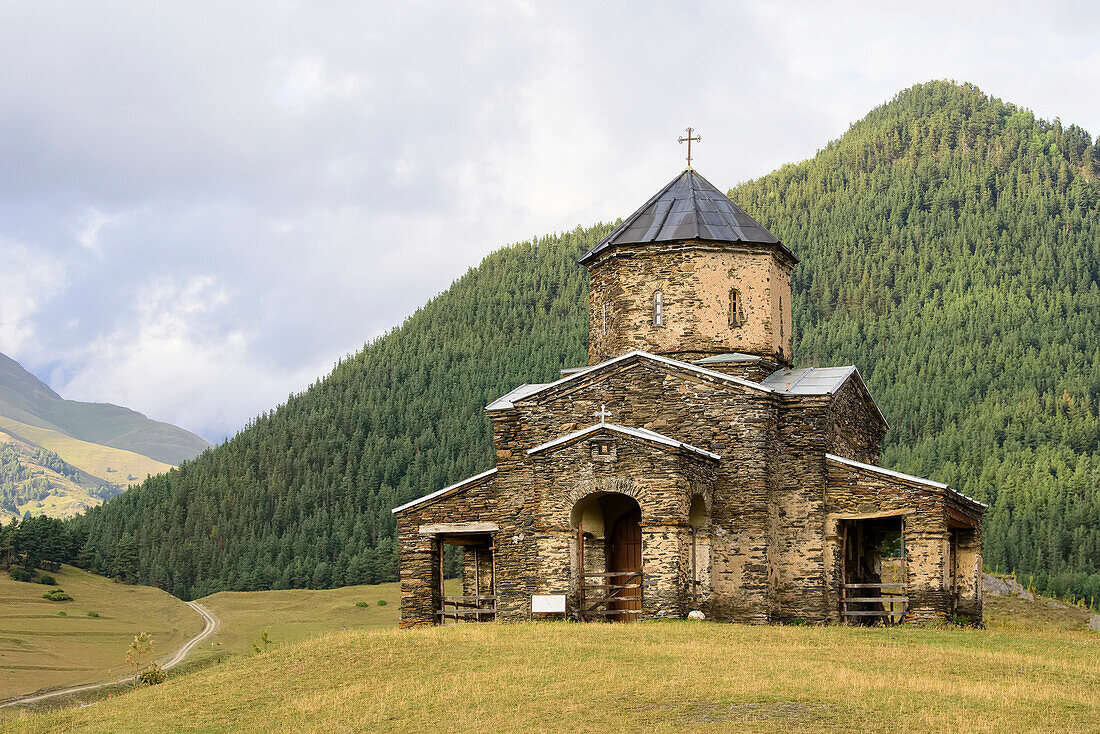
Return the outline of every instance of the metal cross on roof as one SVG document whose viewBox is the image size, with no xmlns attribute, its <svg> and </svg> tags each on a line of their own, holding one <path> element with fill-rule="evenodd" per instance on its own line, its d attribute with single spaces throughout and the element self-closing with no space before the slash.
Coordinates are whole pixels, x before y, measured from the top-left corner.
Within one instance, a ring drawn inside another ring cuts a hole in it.
<svg viewBox="0 0 1100 734">
<path fill-rule="evenodd" d="M 594 416 L 598 417 L 601 424 L 606 423 L 606 418 L 612 415 L 609 411 L 606 410 L 606 405 L 601 405 L 601 409 L 594 414 Z"/>
<path fill-rule="evenodd" d="M 691 159 L 692 161 L 691 146 L 691 142 L 701 142 L 701 136 L 697 135 L 692 138 L 693 128 L 691 127 L 686 128 L 687 137 L 681 137 L 678 139 L 680 144 L 688 142 L 687 161 L 688 168 L 691 168 Z"/>
</svg>

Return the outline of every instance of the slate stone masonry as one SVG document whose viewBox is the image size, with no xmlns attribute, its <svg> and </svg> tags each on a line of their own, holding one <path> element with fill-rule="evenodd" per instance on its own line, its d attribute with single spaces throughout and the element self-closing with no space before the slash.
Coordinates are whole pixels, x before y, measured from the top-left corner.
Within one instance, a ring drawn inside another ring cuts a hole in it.
<svg viewBox="0 0 1100 734">
<path fill-rule="evenodd" d="M 796 259 L 767 232 L 760 242 L 691 240 L 619 244 L 596 250 L 585 262 L 590 269 L 589 367 L 548 385 L 536 386 L 489 409 L 497 469 L 395 510 L 399 539 L 402 627 L 437 625 L 442 601 L 441 554 L 446 542 L 463 546 L 463 595 L 496 595 L 497 622 L 528 618 L 533 594 L 564 594 L 568 616 L 578 617 L 580 573 L 610 573 L 613 524 L 633 507 L 639 509 L 643 577 L 640 619 L 684 616 L 697 605 L 709 619 L 754 623 L 801 620 L 829 622 L 866 621 L 841 613 L 846 529 L 892 522 L 902 533 L 908 621 L 962 616 L 981 621 L 981 524 L 984 506 L 937 483 L 876 467 L 887 426 L 858 372 L 847 370 L 842 384 L 793 392 L 759 384 L 792 362 L 790 275 Z M 661 321 L 655 324 L 654 295 L 661 292 Z"/>
</svg>

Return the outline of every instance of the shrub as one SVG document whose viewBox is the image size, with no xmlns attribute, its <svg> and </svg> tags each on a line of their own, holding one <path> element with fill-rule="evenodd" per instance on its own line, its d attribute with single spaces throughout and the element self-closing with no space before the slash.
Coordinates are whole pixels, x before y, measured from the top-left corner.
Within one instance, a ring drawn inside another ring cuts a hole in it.
<svg viewBox="0 0 1100 734">
<path fill-rule="evenodd" d="M 55 589 L 42 595 L 44 599 L 55 602 L 72 601 L 72 597 L 61 589 Z"/>
<path fill-rule="evenodd" d="M 18 567 L 12 567 L 9 572 L 10 580 L 24 582 L 31 582 L 33 579 L 33 574 L 25 569 Z"/>
<path fill-rule="evenodd" d="M 90 611 L 86 613 L 88 617 L 98 618 L 100 615 L 95 611 Z"/>
<path fill-rule="evenodd" d="M 385 600 L 378 600 L 377 605 L 380 606 L 385 606 L 387 605 L 387 601 Z"/>
<path fill-rule="evenodd" d="M 64 611 L 59 611 L 56 616 L 67 617 L 67 613 Z"/>
<path fill-rule="evenodd" d="M 152 663 L 149 668 L 138 674 L 135 680 L 135 684 L 140 687 L 143 686 L 150 686 L 159 684 L 165 681 L 167 677 L 167 673 L 159 667 L 156 663 Z"/>
<path fill-rule="evenodd" d="M 36 583 L 46 585 L 56 586 L 57 582 L 55 578 L 51 575 L 47 574 L 42 574 L 33 580 Z"/>
<path fill-rule="evenodd" d="M 357 607 L 367 607 L 368 603 L 364 601 L 359 601 L 355 603 L 356 608 Z"/>
</svg>

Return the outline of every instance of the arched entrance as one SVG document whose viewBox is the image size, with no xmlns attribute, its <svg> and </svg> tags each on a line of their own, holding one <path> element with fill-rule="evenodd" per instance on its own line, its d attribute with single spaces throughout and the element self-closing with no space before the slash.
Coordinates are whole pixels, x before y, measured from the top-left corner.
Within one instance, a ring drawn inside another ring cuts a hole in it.
<svg viewBox="0 0 1100 734">
<path fill-rule="evenodd" d="M 576 531 L 576 557 L 578 604 L 578 617 L 583 620 L 598 618 L 619 621 L 634 621 L 640 618 L 642 603 L 642 558 L 641 509 L 636 500 L 628 495 L 615 492 L 598 492 L 585 497 L 572 508 L 570 521 Z"/>
</svg>

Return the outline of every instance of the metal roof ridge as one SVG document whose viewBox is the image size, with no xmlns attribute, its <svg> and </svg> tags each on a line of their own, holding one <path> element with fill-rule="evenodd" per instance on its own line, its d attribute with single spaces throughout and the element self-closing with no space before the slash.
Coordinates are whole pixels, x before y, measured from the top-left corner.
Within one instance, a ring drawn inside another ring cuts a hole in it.
<svg viewBox="0 0 1100 734">
<path fill-rule="evenodd" d="M 449 492 L 461 489 L 465 486 L 494 474 L 498 471 L 497 466 L 491 469 L 448 486 L 441 489 L 392 509 L 390 513 L 395 514 L 399 512 L 440 497 Z"/>
<path fill-rule="evenodd" d="M 858 468 L 922 484 L 949 491 L 956 495 L 980 506 L 988 508 L 988 504 L 982 502 L 968 496 L 952 488 L 947 484 L 874 465 L 868 464 L 844 457 L 826 452 L 825 455 L 826 459 Z"/>
<path fill-rule="evenodd" d="M 524 395 L 523 399 L 536 395 L 546 390 L 560 385 L 588 374 L 594 371 L 627 359 L 631 357 L 642 357 L 725 381 L 737 384 L 767 393 L 776 393 L 775 389 L 750 380 L 712 370 L 696 365 L 640 350 L 631 351 L 597 364 L 586 367 L 549 383 L 544 383 L 538 388 Z M 485 410 L 502 410 L 514 407 L 514 403 L 493 407 L 511 392 L 487 405 Z"/>
</svg>

